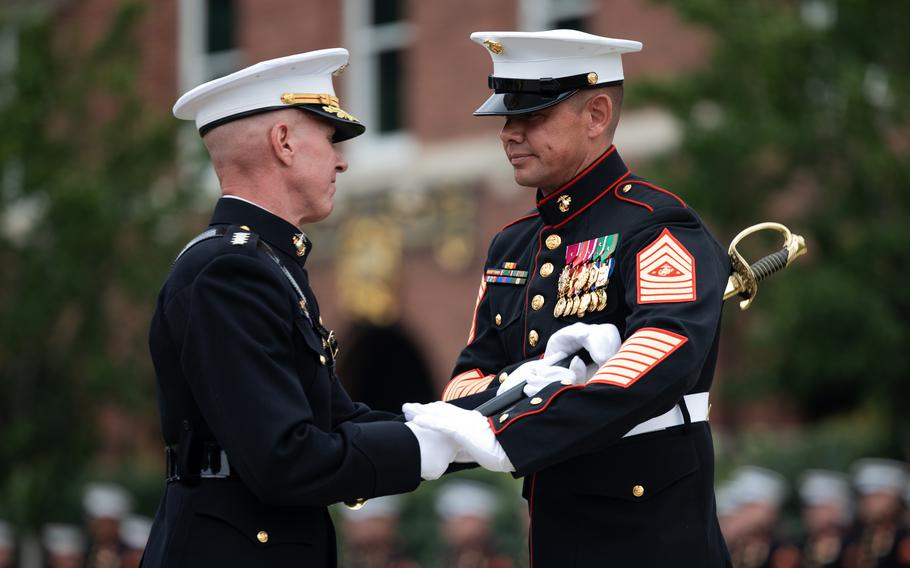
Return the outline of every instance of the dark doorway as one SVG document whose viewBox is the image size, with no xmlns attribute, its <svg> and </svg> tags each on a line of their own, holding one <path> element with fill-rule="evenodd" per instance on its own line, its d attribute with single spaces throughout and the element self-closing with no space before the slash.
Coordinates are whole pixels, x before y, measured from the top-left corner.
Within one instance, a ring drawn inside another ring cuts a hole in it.
<svg viewBox="0 0 910 568">
<path fill-rule="evenodd" d="M 346 334 L 346 338 L 341 345 L 338 361 L 339 376 L 345 388 L 353 400 L 365 403 L 373 409 L 399 413 L 404 402 L 427 402 L 439 399 L 426 360 L 417 344 L 412 340 L 410 334 L 399 324 L 384 326 L 361 323 L 352 325 Z"/>
</svg>

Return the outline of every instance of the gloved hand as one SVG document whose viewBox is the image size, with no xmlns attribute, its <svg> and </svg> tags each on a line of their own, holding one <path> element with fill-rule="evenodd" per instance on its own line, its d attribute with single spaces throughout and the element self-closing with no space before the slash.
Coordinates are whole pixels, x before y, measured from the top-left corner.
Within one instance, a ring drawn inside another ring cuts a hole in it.
<svg viewBox="0 0 910 568">
<path fill-rule="evenodd" d="M 543 361 L 547 361 L 551 364 L 577 352 L 582 348 L 587 350 L 597 368 L 601 366 L 620 349 L 622 341 L 617 328 L 612 324 L 587 324 L 578 322 L 557 331 L 548 340 Z"/>
<path fill-rule="evenodd" d="M 515 469 L 502 447 L 496 439 L 487 419 L 475 410 L 465 410 L 441 401 L 428 404 L 406 404 L 402 407 L 406 417 L 410 415 L 415 424 L 449 436 L 461 448 L 461 452 L 486 469 L 497 472 L 513 472 Z"/>
<path fill-rule="evenodd" d="M 528 361 L 512 371 L 506 379 L 497 389 L 497 396 L 524 381 L 526 385 L 523 390 L 524 394 L 529 397 L 536 395 L 543 388 L 554 382 L 561 382 L 565 384 L 580 384 L 587 378 L 586 366 L 578 356 L 573 358 L 568 368 L 553 366 L 553 363 L 565 357 L 554 358 Z"/>
<path fill-rule="evenodd" d="M 420 448 L 421 476 L 424 480 L 431 480 L 438 479 L 446 470 L 455 458 L 459 448 L 452 437 L 442 432 L 424 427 L 409 421 L 404 424 L 411 429 L 417 439 Z"/>
</svg>

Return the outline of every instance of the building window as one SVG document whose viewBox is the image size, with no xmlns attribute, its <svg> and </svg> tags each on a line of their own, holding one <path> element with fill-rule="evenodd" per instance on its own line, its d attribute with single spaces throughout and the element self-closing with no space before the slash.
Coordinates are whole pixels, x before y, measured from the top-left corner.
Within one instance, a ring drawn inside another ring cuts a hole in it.
<svg viewBox="0 0 910 568">
<path fill-rule="evenodd" d="M 235 2 L 231 0 L 206 0 L 205 34 L 206 40 L 206 56 L 207 79 L 211 79 L 229 74 L 238 68 L 238 54 L 235 37 Z"/>
<path fill-rule="evenodd" d="M 520 20 L 524 29 L 528 31 L 539 31 L 553 29 L 572 29 L 587 32 L 589 16 L 594 12 L 591 0 L 522 0 L 520 6 Z"/>
<path fill-rule="evenodd" d="M 405 86 L 407 71 L 405 52 L 413 32 L 407 20 L 407 5 L 405 0 L 346 0 L 345 5 L 345 43 L 351 51 L 351 67 L 344 75 L 345 85 L 357 85 L 345 91 L 351 107 L 357 110 L 358 115 L 368 127 L 367 137 L 388 136 L 402 133 L 407 129 L 405 110 L 407 102 L 407 90 Z"/>
<path fill-rule="evenodd" d="M 179 0 L 179 37 L 180 91 L 184 92 L 206 81 L 229 74 L 239 68 L 241 61 L 241 53 L 237 45 L 237 2 L 233 0 Z"/>
</svg>

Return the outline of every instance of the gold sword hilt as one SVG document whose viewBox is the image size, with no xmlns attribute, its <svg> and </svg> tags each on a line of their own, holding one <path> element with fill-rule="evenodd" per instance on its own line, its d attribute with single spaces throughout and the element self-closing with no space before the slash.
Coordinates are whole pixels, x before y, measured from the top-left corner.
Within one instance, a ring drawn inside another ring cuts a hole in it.
<svg viewBox="0 0 910 568">
<path fill-rule="evenodd" d="M 728 249 L 732 266 L 732 273 L 729 278 L 724 295 L 724 301 L 736 295 L 741 296 L 740 309 L 746 311 L 757 294 L 758 283 L 786 267 L 797 258 L 807 252 L 807 247 L 802 236 L 793 233 L 784 225 L 772 222 L 764 222 L 749 227 L 739 233 L 732 241 Z M 782 234 L 784 238 L 783 248 L 762 258 L 750 265 L 737 249 L 737 245 L 745 238 L 751 235 L 764 230 L 773 230 Z"/>
</svg>

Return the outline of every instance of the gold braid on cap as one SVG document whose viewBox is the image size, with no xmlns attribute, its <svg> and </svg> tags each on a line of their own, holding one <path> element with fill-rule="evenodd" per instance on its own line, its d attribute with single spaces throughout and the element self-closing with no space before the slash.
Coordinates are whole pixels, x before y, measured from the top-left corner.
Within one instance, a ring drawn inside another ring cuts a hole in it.
<svg viewBox="0 0 910 568">
<path fill-rule="evenodd" d="M 288 105 L 297 104 L 317 104 L 335 106 L 339 106 L 339 101 L 338 97 L 324 93 L 283 93 L 280 98 L 281 102 Z"/>
</svg>

